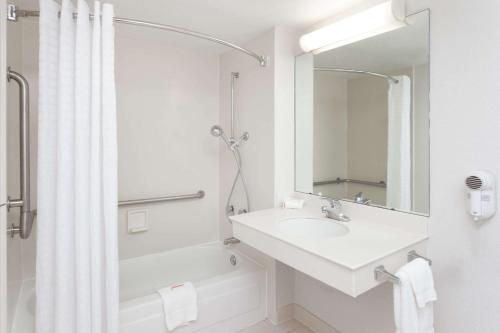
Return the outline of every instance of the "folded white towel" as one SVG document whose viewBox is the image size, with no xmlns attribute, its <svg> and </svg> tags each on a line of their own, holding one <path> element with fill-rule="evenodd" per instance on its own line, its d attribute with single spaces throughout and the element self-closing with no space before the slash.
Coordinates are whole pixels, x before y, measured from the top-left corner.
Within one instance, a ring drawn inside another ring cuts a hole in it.
<svg viewBox="0 0 500 333">
<path fill-rule="evenodd" d="M 178 327 L 187 325 L 196 320 L 198 315 L 197 302 L 197 295 L 196 290 L 191 282 L 184 282 L 184 283 L 171 286 L 158 290 L 158 292 L 162 298 L 166 325 L 168 331 L 171 331 Z"/>
<path fill-rule="evenodd" d="M 418 258 L 400 268 L 396 274 L 400 280 L 399 284 L 394 285 L 394 310 L 396 329 L 396 333 L 434 333 L 433 320 L 433 302 L 437 299 L 431 270 L 428 264 L 425 260 Z"/>
<path fill-rule="evenodd" d="M 283 208 L 290 209 L 300 209 L 302 208 L 304 204 L 304 200 L 303 199 L 287 198 L 286 198 L 283 203 Z"/>
</svg>

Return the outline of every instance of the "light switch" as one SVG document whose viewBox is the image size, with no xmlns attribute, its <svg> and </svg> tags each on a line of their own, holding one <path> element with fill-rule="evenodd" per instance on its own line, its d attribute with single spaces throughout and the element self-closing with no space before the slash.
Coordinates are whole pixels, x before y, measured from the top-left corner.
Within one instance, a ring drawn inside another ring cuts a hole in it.
<svg viewBox="0 0 500 333">
<path fill-rule="evenodd" d="M 143 232 L 148 230 L 148 211 L 147 209 L 143 209 L 141 210 L 128 210 L 127 213 L 127 219 L 128 233 L 132 234 L 133 233 Z"/>
</svg>

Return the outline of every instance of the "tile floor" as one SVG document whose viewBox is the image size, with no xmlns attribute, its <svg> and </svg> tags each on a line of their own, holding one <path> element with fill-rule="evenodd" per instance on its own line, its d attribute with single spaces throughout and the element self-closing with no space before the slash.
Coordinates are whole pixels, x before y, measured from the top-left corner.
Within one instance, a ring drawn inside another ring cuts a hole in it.
<svg viewBox="0 0 500 333">
<path fill-rule="evenodd" d="M 242 330 L 237 333 L 314 333 L 314 332 L 297 321 L 295 320 L 291 320 L 276 326 L 266 320 L 259 323 L 243 330 Z"/>
</svg>

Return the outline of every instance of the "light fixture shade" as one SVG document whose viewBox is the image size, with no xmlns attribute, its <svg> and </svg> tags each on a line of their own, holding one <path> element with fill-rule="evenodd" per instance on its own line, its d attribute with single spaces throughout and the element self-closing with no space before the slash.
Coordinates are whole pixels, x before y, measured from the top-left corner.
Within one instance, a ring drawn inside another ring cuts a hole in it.
<svg viewBox="0 0 500 333">
<path fill-rule="evenodd" d="M 320 53 L 335 48 L 400 28 L 405 26 L 405 2 L 400 0 L 394 0 L 385 2 L 316 30 L 304 35 L 300 39 L 300 44 L 302 49 L 306 52 Z"/>
</svg>

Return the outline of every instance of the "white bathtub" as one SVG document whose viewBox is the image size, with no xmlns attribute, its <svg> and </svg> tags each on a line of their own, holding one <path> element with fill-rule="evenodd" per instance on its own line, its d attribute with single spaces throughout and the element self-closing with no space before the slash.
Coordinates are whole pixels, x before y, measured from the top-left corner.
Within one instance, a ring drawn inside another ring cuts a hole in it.
<svg viewBox="0 0 500 333">
<path fill-rule="evenodd" d="M 194 324 L 174 330 L 178 333 L 199 332 L 223 333 L 235 332 L 266 318 L 266 278 L 264 269 L 233 250 L 224 248 L 219 242 L 202 245 L 120 261 L 120 270 L 121 314 L 120 312 L 121 333 L 166 333 L 160 297 L 154 292 L 159 288 L 184 281 L 193 281 L 198 293 L 199 318 Z M 230 258 L 234 255 L 236 259 L 236 265 L 231 265 Z"/>
<path fill-rule="evenodd" d="M 263 268 L 232 249 L 227 248 L 216 242 L 120 261 L 120 317 L 121 333 L 167 333 L 164 322 L 162 305 L 156 290 L 162 287 L 181 282 L 190 281 L 194 283 L 198 293 L 199 318 L 194 324 L 176 329 L 174 333 L 232 333 L 265 319 L 266 315 L 266 276 Z M 34 282 L 30 281 L 25 284 L 16 312 L 13 333 L 32 333 L 34 320 Z M 231 256 L 235 256 L 236 264 L 230 262 Z"/>
</svg>

